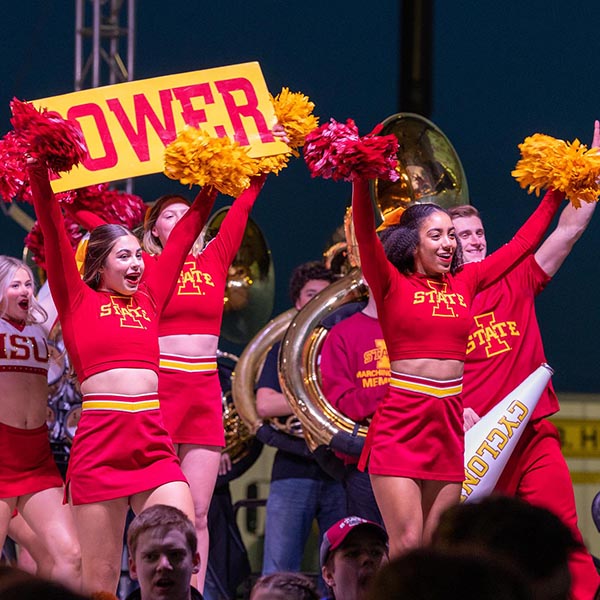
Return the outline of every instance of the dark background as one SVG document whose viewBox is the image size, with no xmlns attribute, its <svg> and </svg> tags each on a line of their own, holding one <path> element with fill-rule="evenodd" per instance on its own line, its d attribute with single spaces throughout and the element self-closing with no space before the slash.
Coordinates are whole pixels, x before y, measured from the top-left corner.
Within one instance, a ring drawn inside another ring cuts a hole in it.
<svg viewBox="0 0 600 600">
<path fill-rule="evenodd" d="M 519 158 L 517 144 L 534 131 L 590 143 L 594 119 L 600 116 L 599 88 L 600 64 L 596 29 L 600 19 L 600 3 L 591 0 L 569 3 L 562 0 L 507 1 L 503 2 L 436 2 L 434 13 L 433 108 L 430 118 L 446 133 L 458 152 L 467 175 L 472 202 L 483 211 L 490 250 L 507 240 L 532 210 L 537 200 L 524 194 L 509 173 Z M 376 123 L 399 110 L 400 42 L 400 4 L 394 0 L 295 2 L 256 0 L 249 2 L 221 2 L 141 0 L 137 2 L 135 79 L 144 78 L 258 60 L 272 94 L 286 86 L 309 95 L 321 120 L 354 118 L 363 134 L 368 132 Z M 9 100 L 14 96 L 26 100 L 66 93 L 74 89 L 75 4 L 67 0 L 48 2 L 24 0 L 8 4 L 3 11 L 0 41 L 0 132 L 9 130 Z M 550 364 L 556 369 L 555 384 L 560 391 L 595 392 L 600 390 L 597 337 L 600 332 L 598 310 L 600 267 L 596 250 L 599 231 L 598 216 L 539 302 L 539 314 Z M 298 263 L 319 257 L 334 229 L 341 224 L 350 189 L 349 184 L 312 180 L 302 161 L 297 160 L 277 177 L 271 176 L 252 215 L 270 243 L 277 277 L 275 314 L 288 307 L 286 287 L 290 271 Z M 167 191 L 187 191 L 159 174 L 135 180 L 135 192 L 149 202 Z M 24 232 L 10 218 L 0 215 L 0 252 L 20 256 Z"/>
</svg>

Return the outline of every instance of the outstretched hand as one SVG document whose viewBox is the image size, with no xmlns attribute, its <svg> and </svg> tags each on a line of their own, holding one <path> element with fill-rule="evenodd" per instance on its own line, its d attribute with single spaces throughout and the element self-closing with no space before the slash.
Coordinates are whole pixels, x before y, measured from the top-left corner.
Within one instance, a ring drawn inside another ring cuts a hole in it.
<svg viewBox="0 0 600 600">
<path fill-rule="evenodd" d="M 463 410 L 463 428 L 465 432 L 469 430 L 472 427 L 480 420 L 480 416 L 472 409 L 466 406 Z"/>
<path fill-rule="evenodd" d="M 591 147 L 596 148 L 600 147 L 600 121 L 595 119 L 593 138 L 592 142 Z"/>
<path fill-rule="evenodd" d="M 278 121 L 271 130 L 273 134 L 278 140 L 288 144 L 291 142 L 283 126 Z"/>
<path fill-rule="evenodd" d="M 35 175 L 39 178 L 49 178 L 48 168 L 44 161 L 40 160 L 38 157 L 27 154 L 25 160 L 27 170 L 31 175 Z"/>
</svg>

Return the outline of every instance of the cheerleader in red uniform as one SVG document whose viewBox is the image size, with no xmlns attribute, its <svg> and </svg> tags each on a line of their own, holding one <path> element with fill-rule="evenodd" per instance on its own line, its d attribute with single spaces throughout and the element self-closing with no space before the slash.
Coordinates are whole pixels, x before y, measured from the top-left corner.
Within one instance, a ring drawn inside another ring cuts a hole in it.
<svg viewBox="0 0 600 600">
<path fill-rule="evenodd" d="M 50 187 L 47 169 L 33 161 L 28 168 L 36 213 L 44 238 L 48 278 L 62 327 L 64 341 L 79 380 L 83 397 L 82 414 L 72 448 L 67 474 L 67 496 L 72 506 L 81 546 L 84 590 L 91 592 L 103 590 L 114 592 L 119 578 L 124 524 L 129 505 L 137 513 L 151 505 L 161 503 L 178 507 L 193 519 L 194 511 L 190 491 L 160 414 L 158 396 L 158 317 L 171 294 L 184 260 L 210 212 L 214 195 L 208 187 L 203 189 L 171 237 L 169 246 L 142 282 L 144 263 L 139 242 L 126 228 L 118 225 L 105 225 L 92 230 L 85 258 L 83 280 L 80 276 L 65 228 L 61 211 Z"/>
<path fill-rule="evenodd" d="M 222 416 L 222 396 L 217 369 L 216 356 L 224 306 L 224 297 L 228 271 L 241 243 L 250 212 L 264 181 L 263 177 L 253 178 L 250 188 L 236 199 L 223 221 L 217 235 L 198 251 L 190 253 L 187 257 L 173 293 L 160 318 L 159 327 L 160 360 L 159 389 L 163 418 L 181 462 L 182 469 L 190 484 L 195 508 L 195 523 L 198 536 L 198 548 L 201 558 L 198 580 L 201 590 L 206 571 L 208 552 L 207 514 L 219 469 L 221 450 L 225 443 Z M 146 262 L 149 268 L 171 243 L 171 233 L 175 225 L 189 209 L 187 201 L 179 196 L 164 196 L 154 205 L 145 219 L 143 245 L 152 254 Z"/>
<path fill-rule="evenodd" d="M 63 482 L 51 453 L 46 422 L 48 387 L 47 378 L 49 362 L 47 338 L 49 326 L 46 313 L 33 296 L 34 289 L 33 276 L 30 268 L 18 259 L 0 255 L 0 388 L 2 392 L 2 409 L 0 420 L 0 549 L 3 545 L 11 519 L 17 510 L 34 532 L 48 549 L 53 559 L 53 567 L 48 575 L 75 589 L 79 588 L 81 577 L 81 560 L 75 527 L 69 507 L 62 504 Z"/>
<path fill-rule="evenodd" d="M 390 556 L 397 556 L 407 549 L 428 542 L 443 510 L 459 501 L 464 472 L 463 462 L 464 442 L 461 395 L 463 367 L 471 324 L 470 307 L 475 294 L 491 285 L 516 265 L 537 246 L 560 205 L 562 195 L 549 191 L 531 217 L 509 243 L 483 261 L 458 267 L 462 262 L 453 224 L 447 212 L 433 203 L 410 206 L 402 215 L 399 225 L 387 228 L 383 245 L 376 234 L 368 181 L 355 180 L 353 192 L 353 215 L 362 268 L 375 299 L 392 369 L 389 391 L 375 413 L 361 458 L 360 468 L 368 467 L 376 499 L 390 537 Z"/>
</svg>

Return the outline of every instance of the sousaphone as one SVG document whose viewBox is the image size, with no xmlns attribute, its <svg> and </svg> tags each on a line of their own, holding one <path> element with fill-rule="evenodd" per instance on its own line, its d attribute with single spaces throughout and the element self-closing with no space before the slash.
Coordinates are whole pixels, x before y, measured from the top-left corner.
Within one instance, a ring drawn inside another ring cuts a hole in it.
<svg viewBox="0 0 600 600">
<path fill-rule="evenodd" d="M 220 337 L 237 344 L 247 344 L 252 337 L 264 327 L 272 312 L 274 297 L 274 268 L 267 242 L 259 226 L 249 217 L 240 247 L 228 271 L 224 302 L 224 311 Z M 219 483 L 239 476 L 253 464 L 258 457 L 262 446 L 254 437 L 254 430 L 243 417 L 233 400 L 233 371 L 237 369 L 239 358 L 233 354 L 219 351 L 217 358 L 222 389 L 223 423 L 225 433 L 226 445 L 223 451 L 229 454 L 233 468 L 227 476 L 220 476 Z M 212 216 L 207 225 L 207 239 L 214 237 L 218 232 L 230 207 L 226 207 L 219 210 Z"/>
<path fill-rule="evenodd" d="M 358 253 L 352 251 L 353 242 L 351 237 L 347 237 L 348 253 L 356 263 L 347 275 L 324 290 L 314 298 L 293 318 L 283 338 L 279 360 L 280 379 L 284 393 L 307 434 L 307 441 L 312 450 L 323 443 L 348 454 L 359 455 L 368 429 L 368 423 L 356 423 L 335 409 L 323 395 L 320 382 L 319 357 L 321 348 L 328 330 L 323 324 L 324 319 L 346 303 L 359 299 L 368 293 L 358 262 Z M 458 156 L 451 143 L 438 127 L 428 120 L 416 114 L 400 113 L 385 119 L 381 135 L 394 134 L 399 141 L 398 160 L 399 181 L 375 180 L 371 188 L 373 203 L 384 228 L 398 222 L 403 211 L 412 204 L 432 202 L 446 208 L 468 203 L 468 191 L 465 174 Z"/>
</svg>

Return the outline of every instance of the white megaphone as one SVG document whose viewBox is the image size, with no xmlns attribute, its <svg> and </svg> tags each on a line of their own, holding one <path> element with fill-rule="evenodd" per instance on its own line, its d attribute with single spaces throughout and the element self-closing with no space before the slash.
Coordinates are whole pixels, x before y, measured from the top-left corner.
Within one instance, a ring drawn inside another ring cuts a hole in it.
<svg viewBox="0 0 600 600">
<path fill-rule="evenodd" d="M 553 373 L 552 367 L 544 363 L 533 372 L 519 385 L 465 433 L 465 479 L 462 484 L 461 501 L 468 501 L 479 499 L 490 494 L 493 490 L 520 437 Z"/>
</svg>

